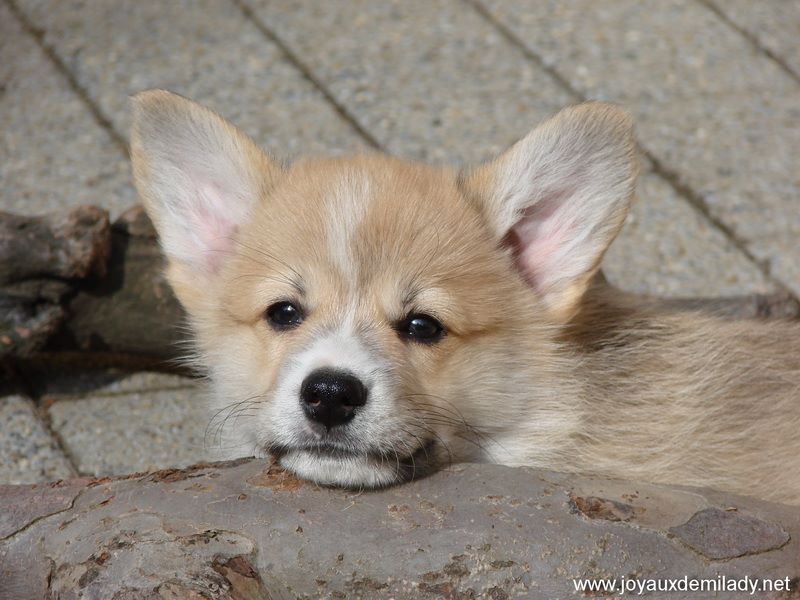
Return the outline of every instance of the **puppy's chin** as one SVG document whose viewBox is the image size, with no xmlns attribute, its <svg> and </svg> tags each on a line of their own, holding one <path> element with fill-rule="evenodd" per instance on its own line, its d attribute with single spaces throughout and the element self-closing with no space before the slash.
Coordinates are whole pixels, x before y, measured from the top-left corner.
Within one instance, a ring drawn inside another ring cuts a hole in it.
<svg viewBox="0 0 800 600">
<path fill-rule="evenodd" d="M 429 442 L 416 450 L 413 455 L 403 458 L 396 456 L 355 455 L 331 454 L 301 448 L 283 449 L 275 455 L 280 465 L 300 477 L 320 484 L 348 488 L 376 488 L 385 487 L 424 477 L 434 471 L 438 466 L 436 447 L 433 442 Z"/>
<path fill-rule="evenodd" d="M 305 450 L 288 450 L 279 457 L 279 464 L 299 477 L 312 481 L 318 484 L 349 488 L 378 488 L 397 484 L 405 480 L 404 473 L 398 472 L 397 466 L 389 464 L 387 460 L 382 463 L 368 456 L 352 456 L 342 457 L 328 456 Z"/>
</svg>

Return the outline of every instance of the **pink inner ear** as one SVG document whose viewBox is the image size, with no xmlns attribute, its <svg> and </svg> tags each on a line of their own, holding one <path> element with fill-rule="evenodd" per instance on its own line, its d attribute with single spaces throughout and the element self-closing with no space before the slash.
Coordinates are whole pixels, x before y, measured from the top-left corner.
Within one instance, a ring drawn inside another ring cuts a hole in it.
<svg viewBox="0 0 800 600">
<path fill-rule="evenodd" d="M 191 219 L 195 241 L 199 261 L 203 268 L 212 273 L 217 273 L 223 262 L 230 254 L 233 247 L 233 238 L 238 228 L 235 221 L 225 214 L 224 197 L 218 185 L 210 184 L 201 187 L 197 192 L 197 201 L 193 204 Z"/>
<path fill-rule="evenodd" d="M 539 293 L 545 293 L 552 283 L 562 276 L 564 252 L 575 234 L 575 220 L 560 203 L 561 197 L 567 196 L 566 192 L 538 203 L 528 210 L 525 214 L 510 231 L 510 240 L 514 247 L 517 265 L 526 281 Z"/>
</svg>

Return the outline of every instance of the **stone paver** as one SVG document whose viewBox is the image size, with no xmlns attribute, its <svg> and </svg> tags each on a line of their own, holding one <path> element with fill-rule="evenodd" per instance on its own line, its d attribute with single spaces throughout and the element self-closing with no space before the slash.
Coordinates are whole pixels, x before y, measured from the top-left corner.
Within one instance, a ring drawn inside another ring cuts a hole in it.
<svg viewBox="0 0 800 600">
<path fill-rule="evenodd" d="M 120 474 L 157 468 L 184 466 L 206 460 L 209 456 L 204 443 L 204 432 L 209 419 L 200 388 L 190 387 L 182 389 L 137 392 L 127 394 L 91 397 L 79 400 L 63 400 L 55 403 L 48 409 L 53 429 L 58 434 L 81 474 L 98 475 Z M 214 435 L 209 434 L 210 443 Z"/>
<path fill-rule="evenodd" d="M 750 0 L 706 0 L 707 4 L 714 7 L 738 27 L 757 39 L 758 43 L 778 57 L 796 74 L 800 74 L 800 24 L 800 3 L 789 0 L 754 1 Z"/>
<path fill-rule="evenodd" d="M 256 0 L 248 2 L 269 28 L 275 30 L 390 153 L 416 159 L 443 162 L 477 162 L 493 155 L 523 136 L 531 126 L 573 101 L 570 96 L 459 0 L 409 0 L 402 2 L 372 2 L 365 0 L 338 3 L 335 11 L 329 5 L 311 0 Z"/>
<path fill-rule="evenodd" d="M 422 159 L 452 162 L 474 162 L 495 153 L 526 133 L 530 127 L 573 99 L 562 87 L 506 40 L 473 10 L 457 0 L 340 3 L 335 11 L 312 0 L 290 1 L 252 0 L 253 8 L 267 26 L 274 28 L 377 139 L 392 153 Z M 641 205 L 636 209 L 635 224 L 628 226 L 606 264 L 610 279 L 628 289 L 681 296 L 698 294 L 710 296 L 768 290 L 770 286 L 755 267 L 654 174 L 645 171 L 641 187 Z M 347 35 L 324 34 L 345 30 Z"/>
<path fill-rule="evenodd" d="M 350 125 L 338 116 L 322 96 L 242 14 L 233 3 L 216 0 L 200 0 L 193 2 L 143 2 L 136 0 L 101 2 L 23 0 L 20 4 L 33 23 L 46 31 L 45 39 L 63 58 L 80 83 L 122 134 L 127 136 L 129 124 L 128 95 L 153 87 L 163 87 L 207 104 L 238 124 L 260 143 L 278 155 L 287 156 L 303 153 L 330 153 L 359 148 L 363 146 Z"/>
<path fill-rule="evenodd" d="M 484 0 L 490 11 L 583 95 L 622 102 L 636 115 L 641 143 L 702 196 L 714 214 L 733 229 L 759 259 L 769 261 L 773 273 L 796 292 L 800 293 L 800 210 L 796 210 L 800 191 L 796 157 L 800 142 L 800 85 L 705 6 L 684 0 L 644 3 L 631 0 L 540 2 Z"/>
<path fill-rule="evenodd" d="M 32 401 L 20 395 L 0 397 L 0 484 L 35 483 L 67 478 L 75 474 L 68 460 L 59 448 L 37 415 Z"/>
<path fill-rule="evenodd" d="M 680 198 L 667 182 L 648 171 L 639 179 L 638 198 L 621 234 L 612 245 L 604 259 L 603 268 L 610 281 L 626 290 L 675 297 L 708 297 L 734 295 L 746 293 L 766 293 L 773 290 L 773 286 L 753 264 L 701 215 Z"/>
<path fill-rule="evenodd" d="M 84 203 L 99 205 L 117 214 L 135 202 L 135 195 L 130 185 L 128 161 L 124 153 L 107 132 L 98 125 L 87 108 L 31 37 L 26 34 L 5 4 L 0 4 L 0 180 L 0 209 L 26 214 L 36 214 Z"/>
</svg>

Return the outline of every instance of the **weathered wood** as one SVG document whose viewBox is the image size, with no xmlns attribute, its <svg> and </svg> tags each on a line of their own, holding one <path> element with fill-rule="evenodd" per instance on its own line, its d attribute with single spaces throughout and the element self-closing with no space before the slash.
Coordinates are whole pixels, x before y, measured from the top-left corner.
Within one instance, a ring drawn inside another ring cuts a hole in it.
<svg viewBox="0 0 800 600">
<path fill-rule="evenodd" d="M 10 354 L 27 356 L 39 349 L 58 331 L 67 316 L 61 301 L 73 289 L 69 281 L 82 279 L 92 275 L 102 277 L 106 272 L 111 236 L 107 212 L 90 206 L 81 206 L 69 212 L 36 217 L 24 217 L 0 212 L 0 357 Z"/>
<path fill-rule="evenodd" d="M 107 262 L 110 237 L 110 228 L 107 212 L 91 206 L 82 206 L 65 213 L 56 213 L 39 217 L 26 217 L 0 212 L 0 255 L 3 259 L 0 263 L 0 285 L 39 278 L 82 279 L 93 273 L 104 275 Z"/>
<path fill-rule="evenodd" d="M 33 486 L 0 486 L 0 598 L 237 598 L 561 598 L 612 595 L 576 593 L 574 579 L 625 578 L 634 585 L 652 580 L 677 581 L 763 578 L 794 586 L 795 592 L 756 595 L 761 598 L 795 597 L 800 580 L 800 509 L 706 490 L 667 487 L 492 465 L 457 465 L 424 480 L 377 492 L 355 492 L 323 488 L 294 478 L 263 461 L 248 460 L 111 479 L 86 479 Z M 740 598 L 741 591 L 678 593 L 675 597 Z M 673 597 L 666 593 L 650 593 L 647 597 Z"/>
<path fill-rule="evenodd" d="M 174 358 L 179 354 L 180 328 L 183 324 L 184 314 L 163 275 L 163 260 L 152 225 L 141 207 L 135 207 L 124 214 L 113 224 L 106 277 L 79 281 L 64 306 L 68 315 L 60 330 L 42 350 L 49 353 L 79 352 L 129 356 L 150 357 L 156 360 L 166 360 Z"/>
<path fill-rule="evenodd" d="M 110 227 L 106 212 L 93 207 L 81 207 L 71 211 L 35 218 L 0 213 L 0 358 L 74 365 L 168 366 L 181 352 L 183 313 L 162 274 L 163 261 L 152 225 L 141 207 L 133 207 Z M 699 310 L 730 318 L 800 318 L 800 304 L 787 293 L 727 298 L 665 299 L 638 295 L 639 301 L 670 311 Z"/>
<path fill-rule="evenodd" d="M 134 207 L 109 226 L 106 212 L 91 207 L 81 207 L 73 211 L 42 218 L 26 218 L 0 213 L 0 239 L 4 239 L 0 264 L 4 283 L 0 283 L 0 358 L 54 362 L 138 366 L 151 366 L 174 358 L 178 353 L 179 327 L 183 319 L 183 313 L 162 275 L 162 259 L 151 223 L 141 207 Z M 23 247 L 33 246 L 32 260 L 27 264 Z M 46 256 L 55 257 L 49 268 Z"/>
</svg>

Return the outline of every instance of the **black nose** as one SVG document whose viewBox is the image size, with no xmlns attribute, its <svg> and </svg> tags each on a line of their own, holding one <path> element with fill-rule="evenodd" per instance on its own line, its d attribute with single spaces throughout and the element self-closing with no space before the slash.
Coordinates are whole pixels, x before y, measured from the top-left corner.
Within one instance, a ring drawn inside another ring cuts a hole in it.
<svg viewBox="0 0 800 600">
<path fill-rule="evenodd" d="M 301 385 L 300 394 L 301 405 L 308 418 L 323 425 L 328 429 L 345 423 L 352 418 L 357 408 L 366 404 L 367 390 L 359 379 L 352 375 L 344 372 L 330 369 L 318 369 L 307 376 Z"/>
</svg>

